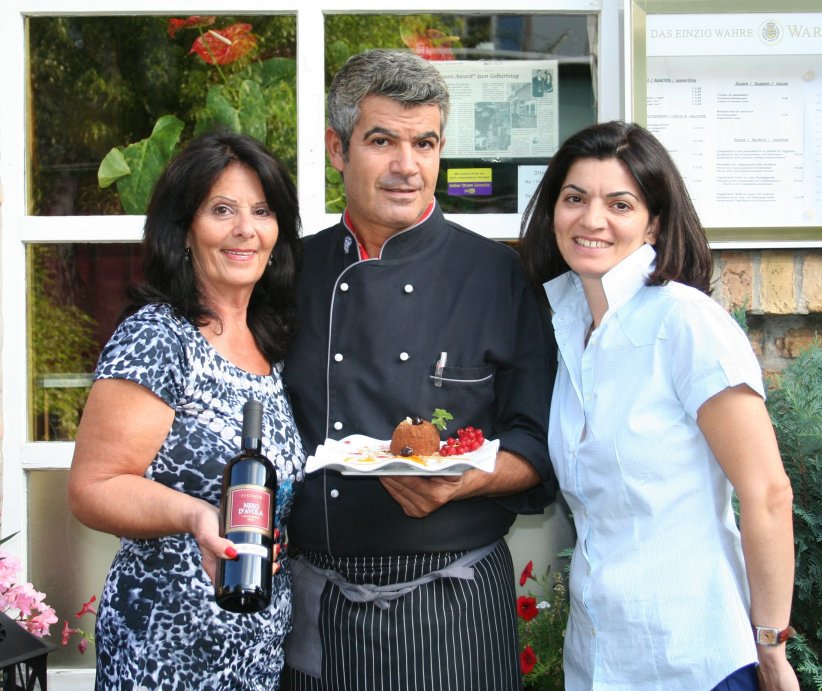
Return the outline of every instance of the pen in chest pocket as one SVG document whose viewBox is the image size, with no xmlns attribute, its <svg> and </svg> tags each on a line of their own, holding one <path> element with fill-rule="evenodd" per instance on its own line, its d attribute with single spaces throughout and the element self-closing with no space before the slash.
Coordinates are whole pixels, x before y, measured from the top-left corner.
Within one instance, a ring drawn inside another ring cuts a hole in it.
<svg viewBox="0 0 822 691">
<path fill-rule="evenodd" d="M 434 385 L 438 387 L 442 387 L 443 377 L 443 371 L 446 364 L 447 358 L 447 352 L 443 351 L 435 365 Z"/>
</svg>

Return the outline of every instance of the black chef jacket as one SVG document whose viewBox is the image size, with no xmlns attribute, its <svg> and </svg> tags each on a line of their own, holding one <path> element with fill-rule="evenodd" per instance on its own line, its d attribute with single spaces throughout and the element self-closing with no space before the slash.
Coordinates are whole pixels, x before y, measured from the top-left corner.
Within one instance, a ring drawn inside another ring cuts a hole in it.
<svg viewBox="0 0 822 691">
<path fill-rule="evenodd" d="M 450 502 L 424 518 L 408 518 L 375 477 L 352 477 L 323 469 L 306 477 L 289 519 L 289 543 L 298 548 L 342 557 L 467 550 L 488 544 L 506 534 L 517 513 L 539 513 L 556 495 L 556 483 L 548 456 L 546 439 L 549 405 L 556 365 L 556 351 L 546 315 L 511 248 L 478 235 L 444 219 L 438 206 L 425 221 L 386 240 L 379 258 L 360 260 L 357 239 L 342 222 L 304 240 L 304 267 L 298 285 L 298 331 L 286 358 L 284 373 L 296 420 L 309 454 L 327 437 L 339 439 L 355 433 L 388 440 L 396 424 L 407 416 L 431 417 L 435 408 L 444 408 L 454 416 L 443 437 L 468 424 L 482 429 L 487 439 L 500 438 L 500 448 L 522 455 L 536 468 L 544 483 L 522 494 L 494 499 L 481 497 Z M 443 352 L 448 353 L 440 387 L 435 385 L 435 364 Z"/>
</svg>

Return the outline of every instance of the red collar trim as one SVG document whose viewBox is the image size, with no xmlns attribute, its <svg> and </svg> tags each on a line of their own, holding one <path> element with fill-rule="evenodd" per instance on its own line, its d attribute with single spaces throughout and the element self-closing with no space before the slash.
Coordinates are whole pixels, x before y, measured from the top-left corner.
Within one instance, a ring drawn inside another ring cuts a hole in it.
<svg viewBox="0 0 822 691">
<path fill-rule="evenodd" d="M 360 239 L 352 221 L 347 208 L 344 210 L 343 220 L 345 225 L 355 238 L 357 240 L 358 250 L 360 260 L 371 259 L 364 245 Z M 421 224 L 427 220 L 433 212 L 436 203 L 433 199 L 420 218 L 415 224 L 404 230 L 408 230 Z"/>
<path fill-rule="evenodd" d="M 343 219 L 345 225 L 355 238 L 357 242 L 359 258 L 361 260 L 369 259 L 370 257 L 364 245 L 361 241 L 355 229 L 347 208 L 344 211 L 344 215 Z"/>
</svg>

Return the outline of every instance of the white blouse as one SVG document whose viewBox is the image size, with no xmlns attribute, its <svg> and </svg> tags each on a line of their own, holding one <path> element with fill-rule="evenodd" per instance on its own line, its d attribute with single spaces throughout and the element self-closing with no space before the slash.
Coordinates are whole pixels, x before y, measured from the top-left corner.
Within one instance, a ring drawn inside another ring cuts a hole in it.
<svg viewBox="0 0 822 691">
<path fill-rule="evenodd" d="M 592 319 L 578 276 L 570 272 L 546 283 L 560 355 L 549 426 L 549 449 L 560 486 L 573 513 L 577 536 L 570 577 L 571 613 L 565 640 L 566 690 L 707 691 L 737 669 L 757 660 L 749 617 L 749 597 L 740 540 L 731 505 L 732 488 L 697 425 L 697 411 L 705 401 L 722 390 L 743 383 L 764 397 L 761 371 L 745 334 L 719 305 L 698 290 L 674 282 L 662 287 L 646 287 L 643 281 L 654 265 L 655 252 L 646 244 L 602 277 L 609 309 L 585 347 L 584 338 Z"/>
</svg>

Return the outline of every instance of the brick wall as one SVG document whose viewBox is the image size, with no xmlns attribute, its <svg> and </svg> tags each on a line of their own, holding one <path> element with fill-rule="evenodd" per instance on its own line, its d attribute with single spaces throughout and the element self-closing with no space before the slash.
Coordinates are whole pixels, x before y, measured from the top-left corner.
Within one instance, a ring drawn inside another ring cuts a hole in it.
<svg viewBox="0 0 822 691">
<path fill-rule="evenodd" d="M 817 336 L 822 337 L 822 249 L 780 250 L 726 250 L 714 251 L 714 286 L 713 297 L 729 311 L 745 308 L 750 340 L 766 374 L 773 374 L 785 367 L 795 356 Z"/>
</svg>

